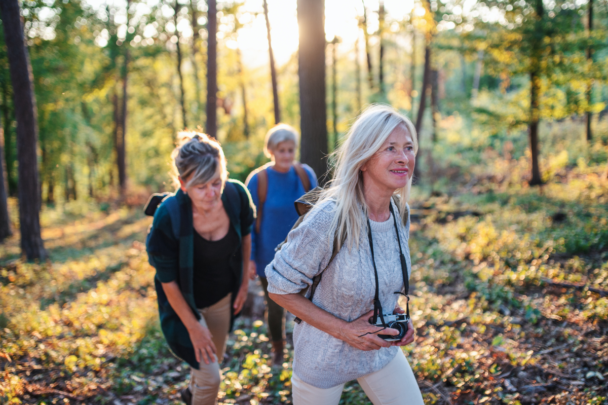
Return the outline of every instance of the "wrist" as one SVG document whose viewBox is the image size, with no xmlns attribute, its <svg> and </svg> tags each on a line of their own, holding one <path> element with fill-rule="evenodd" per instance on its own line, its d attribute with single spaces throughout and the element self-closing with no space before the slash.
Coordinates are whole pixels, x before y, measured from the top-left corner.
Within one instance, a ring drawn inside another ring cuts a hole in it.
<svg viewBox="0 0 608 405">
<path fill-rule="evenodd" d="M 333 329 L 337 331 L 332 335 L 336 338 L 341 340 L 345 340 L 345 333 L 350 324 L 351 323 L 341 320 L 337 323 L 337 329 Z"/>
<path fill-rule="evenodd" d="M 194 321 L 187 324 L 184 324 L 189 333 L 200 330 L 203 326 L 197 321 Z"/>
</svg>

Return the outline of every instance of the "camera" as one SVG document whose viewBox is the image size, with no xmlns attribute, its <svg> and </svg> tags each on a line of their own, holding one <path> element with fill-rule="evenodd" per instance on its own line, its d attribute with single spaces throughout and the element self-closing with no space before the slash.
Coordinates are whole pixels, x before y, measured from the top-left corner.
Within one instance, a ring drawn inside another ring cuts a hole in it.
<svg viewBox="0 0 608 405">
<path fill-rule="evenodd" d="M 384 314 L 383 316 L 385 324 L 387 328 L 391 328 L 399 331 L 399 335 L 392 335 L 378 334 L 377 336 L 384 340 L 389 342 L 400 341 L 406 334 L 409 328 L 408 322 L 410 318 L 404 314 Z M 377 317 L 376 322 L 374 325 L 378 327 L 383 328 L 384 326 L 380 317 Z"/>
</svg>

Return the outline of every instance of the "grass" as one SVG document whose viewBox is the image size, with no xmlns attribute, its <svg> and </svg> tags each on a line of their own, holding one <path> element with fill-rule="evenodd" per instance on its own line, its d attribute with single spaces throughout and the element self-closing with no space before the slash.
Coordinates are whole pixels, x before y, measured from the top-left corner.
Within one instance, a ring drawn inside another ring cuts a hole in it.
<svg viewBox="0 0 608 405">
<path fill-rule="evenodd" d="M 608 403 L 608 297 L 602 293 L 608 283 L 608 184 L 600 179 L 600 165 L 595 172 L 589 168 L 570 170 L 567 182 L 555 177 L 540 190 L 514 184 L 511 178 L 497 184 L 481 177 L 474 186 L 449 194 L 419 192 L 412 204 L 420 214 L 414 222 L 410 241 L 413 258 L 412 313 L 418 340 L 404 351 L 418 379 L 426 403 L 480 404 L 485 403 Z M 179 390 L 187 385 L 188 367 L 169 354 L 158 325 L 152 269 L 147 262 L 143 241 L 150 222 L 138 209 L 111 209 L 80 203 L 68 207 L 44 210 L 42 218 L 45 242 L 52 259 L 43 263 L 27 264 L 18 259 L 18 237 L 10 238 L 0 249 L 0 403 L 55 404 L 179 404 Z M 220 403 L 290 404 L 291 350 L 285 351 L 285 365 L 277 370 L 270 367 L 270 346 L 263 321 L 242 317 L 229 338 Z M 367 404 L 367 400 L 357 382 L 351 382 L 342 395 L 341 404 Z"/>
</svg>

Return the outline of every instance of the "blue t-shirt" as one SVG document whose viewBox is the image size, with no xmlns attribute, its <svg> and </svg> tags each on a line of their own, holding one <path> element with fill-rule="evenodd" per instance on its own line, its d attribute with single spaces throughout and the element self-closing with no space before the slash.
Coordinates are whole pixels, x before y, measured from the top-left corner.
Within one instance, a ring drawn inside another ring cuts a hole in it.
<svg viewBox="0 0 608 405">
<path fill-rule="evenodd" d="M 288 172 L 284 173 L 279 172 L 270 167 L 266 169 L 268 177 L 268 185 L 266 199 L 262 211 L 262 221 L 259 234 L 252 232 L 252 250 L 251 259 L 255 261 L 258 276 L 265 277 L 265 267 L 273 260 L 276 246 L 283 242 L 298 218 L 294 203 L 300 197 L 305 194 L 304 187 L 293 165 Z M 259 208 L 258 187 L 258 173 L 252 176 L 247 185 L 256 208 Z M 308 165 L 302 164 L 310 180 L 311 189 L 317 187 L 318 183 L 315 173 Z"/>
</svg>

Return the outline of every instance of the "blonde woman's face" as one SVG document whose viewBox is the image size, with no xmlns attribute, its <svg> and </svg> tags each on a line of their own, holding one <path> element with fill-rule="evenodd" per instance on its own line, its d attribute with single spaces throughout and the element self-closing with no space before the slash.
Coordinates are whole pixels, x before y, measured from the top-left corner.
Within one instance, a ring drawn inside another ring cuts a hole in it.
<svg viewBox="0 0 608 405">
<path fill-rule="evenodd" d="M 216 208 L 219 203 L 220 205 L 223 183 L 219 171 L 212 179 L 205 183 L 187 186 L 186 185 L 190 179 L 182 180 L 180 177 L 180 183 L 182 191 L 188 194 L 193 204 L 197 207 L 206 211 Z"/>
<path fill-rule="evenodd" d="M 276 169 L 281 169 L 288 170 L 292 166 L 295 156 L 295 152 L 296 146 L 293 141 L 285 141 L 280 143 L 272 150 L 270 150 L 271 155 L 275 163 Z"/>
<path fill-rule="evenodd" d="M 403 125 L 399 125 L 393 131 L 373 157 L 363 165 L 362 170 L 365 183 L 370 182 L 374 183 L 376 187 L 393 191 L 406 186 L 413 174 L 415 163 L 415 154 L 413 141 L 411 136 L 407 130 Z"/>
</svg>

